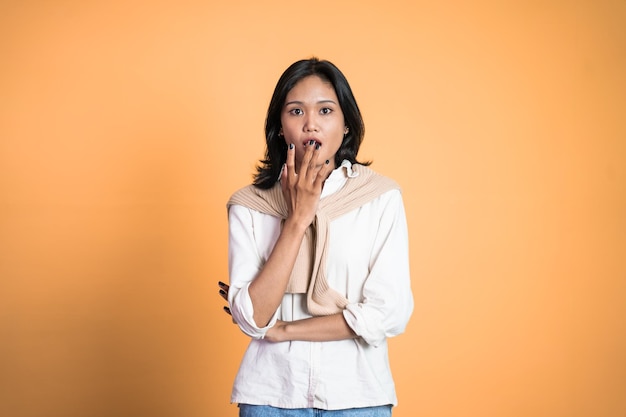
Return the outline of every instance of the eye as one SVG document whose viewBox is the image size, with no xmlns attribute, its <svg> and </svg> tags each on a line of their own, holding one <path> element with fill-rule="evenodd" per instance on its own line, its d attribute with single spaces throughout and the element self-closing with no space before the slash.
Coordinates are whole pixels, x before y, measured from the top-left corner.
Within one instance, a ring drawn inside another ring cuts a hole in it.
<svg viewBox="0 0 626 417">
<path fill-rule="evenodd" d="M 302 115 L 303 113 L 302 109 L 298 108 L 294 108 L 289 111 L 290 114 L 297 115 Z"/>
<path fill-rule="evenodd" d="M 326 115 L 332 113 L 333 110 L 331 108 L 325 107 L 327 108 L 322 108 L 320 111 L 320 113 Z"/>
</svg>

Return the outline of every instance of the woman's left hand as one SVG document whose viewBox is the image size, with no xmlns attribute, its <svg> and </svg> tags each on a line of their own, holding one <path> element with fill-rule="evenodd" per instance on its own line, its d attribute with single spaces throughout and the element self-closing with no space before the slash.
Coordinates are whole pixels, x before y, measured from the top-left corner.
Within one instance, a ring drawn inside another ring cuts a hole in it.
<svg viewBox="0 0 626 417">
<path fill-rule="evenodd" d="M 228 302 L 228 297 L 229 285 L 220 281 L 218 282 L 219 292 L 220 296 L 226 301 Z M 224 306 L 223 308 L 226 313 L 232 316 L 231 312 L 228 306 Z"/>
</svg>

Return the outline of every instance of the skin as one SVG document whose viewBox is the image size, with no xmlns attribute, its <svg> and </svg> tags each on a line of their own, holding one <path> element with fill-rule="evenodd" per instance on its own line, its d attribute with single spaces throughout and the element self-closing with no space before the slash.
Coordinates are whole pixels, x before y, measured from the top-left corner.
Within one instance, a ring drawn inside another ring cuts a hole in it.
<svg viewBox="0 0 626 417">
<path fill-rule="evenodd" d="M 323 183 L 335 167 L 334 156 L 340 147 L 347 129 L 338 99 L 332 85 L 317 76 L 309 76 L 299 81 L 287 95 L 281 116 L 281 134 L 288 145 L 287 160 L 281 175 L 281 187 L 289 212 L 273 250 L 264 266 L 248 288 L 254 308 L 254 319 L 258 327 L 266 326 L 281 302 L 303 238 L 306 230 L 313 220 L 319 203 Z M 294 340 L 311 341 L 326 341 L 347 339 L 356 337 L 341 313 L 289 322 L 279 321 L 266 334 L 265 339 L 274 342 Z M 226 300 L 229 286 L 219 282 L 220 294 Z"/>
</svg>

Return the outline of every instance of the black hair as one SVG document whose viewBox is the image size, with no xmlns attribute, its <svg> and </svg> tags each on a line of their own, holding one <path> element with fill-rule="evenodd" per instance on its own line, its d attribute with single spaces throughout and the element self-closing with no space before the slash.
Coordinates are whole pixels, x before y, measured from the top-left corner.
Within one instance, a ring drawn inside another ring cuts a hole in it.
<svg viewBox="0 0 626 417">
<path fill-rule="evenodd" d="M 338 167 L 344 159 L 352 162 L 368 166 L 371 162 L 358 162 L 356 157 L 364 136 L 364 123 L 358 106 L 348 82 L 342 72 L 331 62 L 313 57 L 295 62 L 287 68 L 278 81 L 271 99 L 268 109 L 265 124 L 266 148 L 265 158 L 259 161 L 253 183 L 257 188 L 268 189 L 275 185 L 280 173 L 282 166 L 286 161 L 287 146 L 283 137 L 278 135 L 281 129 L 281 115 L 286 97 L 290 90 L 302 79 L 314 75 L 331 84 L 335 90 L 348 132 L 335 156 L 335 166 Z"/>
</svg>

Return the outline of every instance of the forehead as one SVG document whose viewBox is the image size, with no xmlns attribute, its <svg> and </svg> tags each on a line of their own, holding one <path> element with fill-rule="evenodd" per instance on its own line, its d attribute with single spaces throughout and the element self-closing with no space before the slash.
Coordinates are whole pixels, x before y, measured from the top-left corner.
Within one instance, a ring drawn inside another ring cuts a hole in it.
<svg viewBox="0 0 626 417">
<path fill-rule="evenodd" d="M 337 99 L 336 93 L 332 84 L 316 75 L 312 75 L 304 78 L 297 82 L 294 86 L 288 93 L 286 97 L 286 102 L 295 100 L 298 101 L 306 101 L 331 100 L 336 101 Z"/>
</svg>

